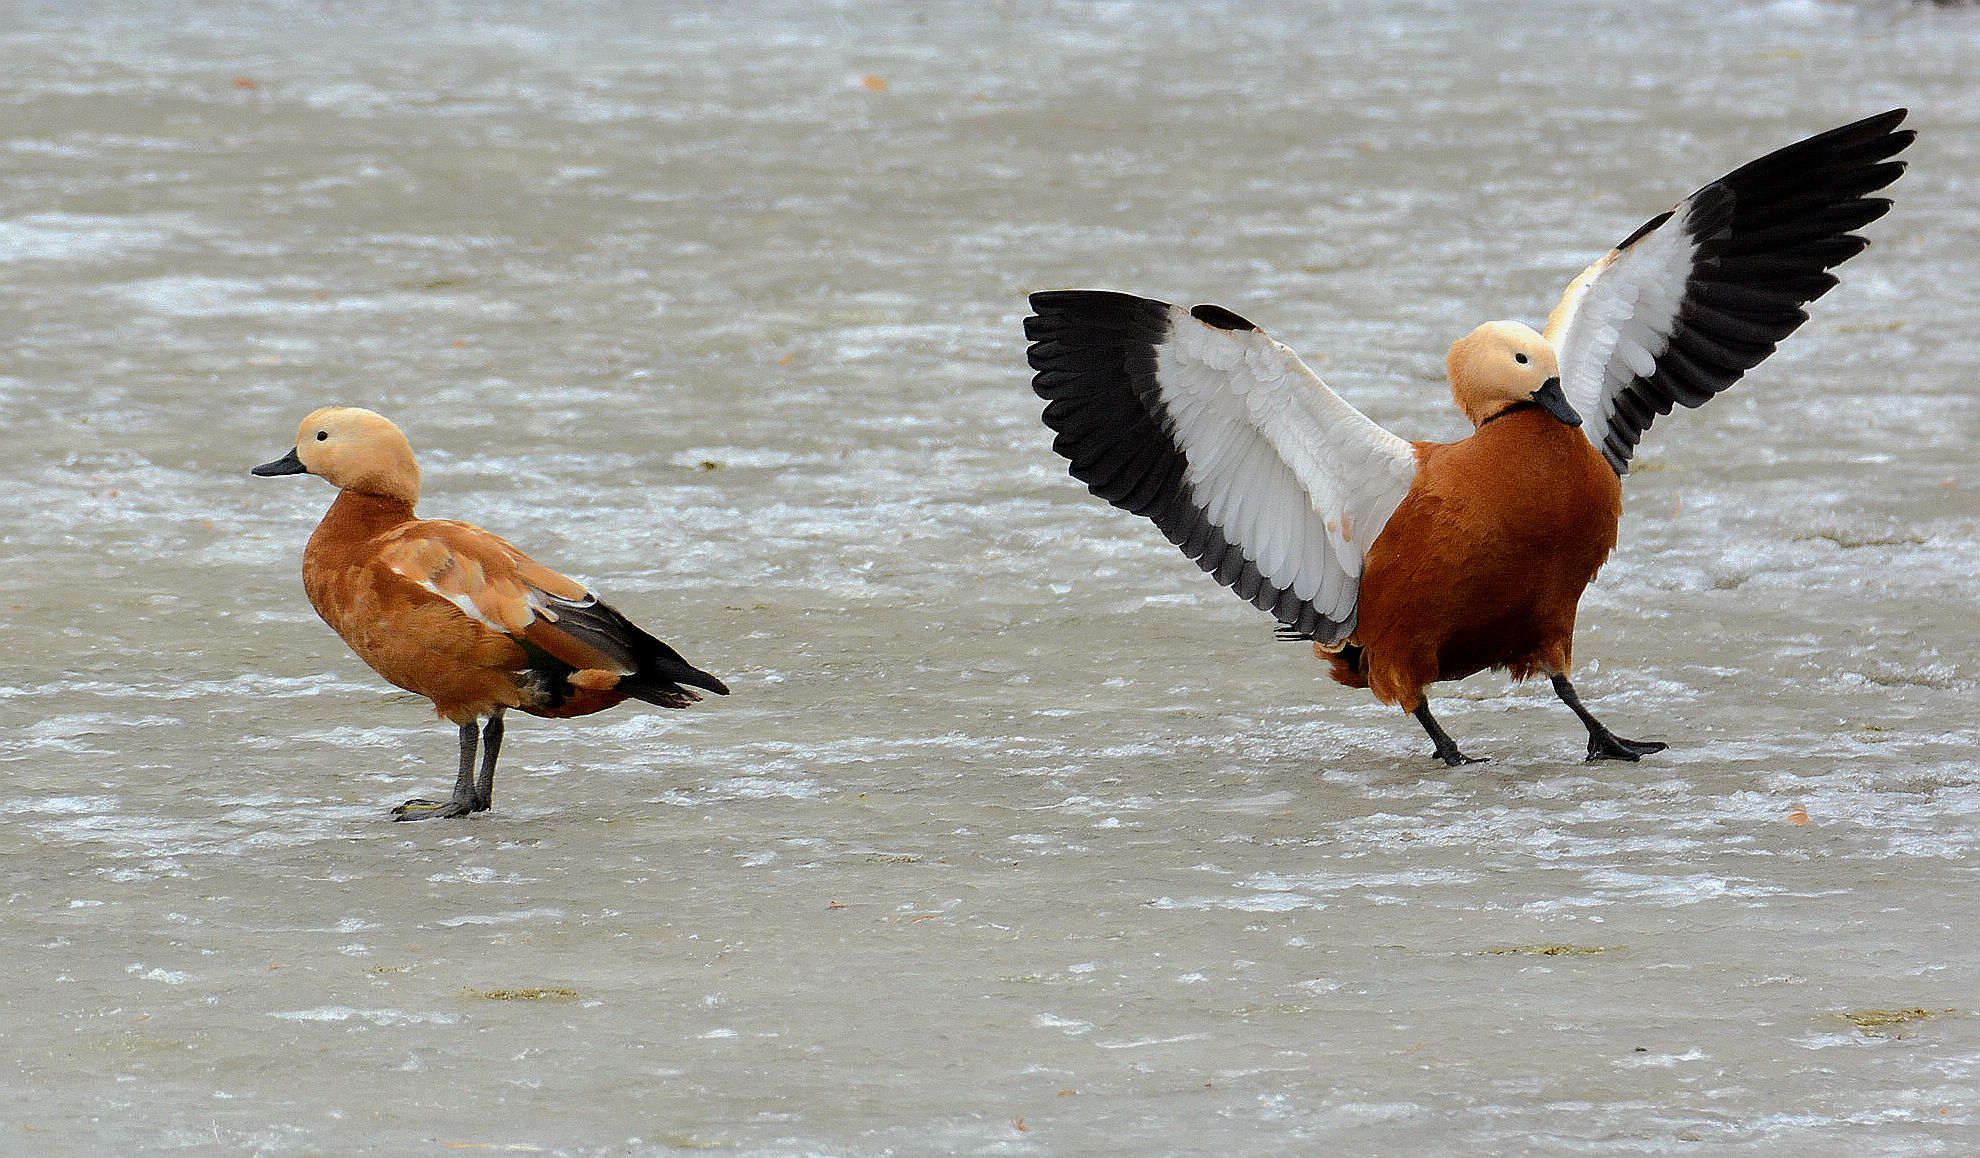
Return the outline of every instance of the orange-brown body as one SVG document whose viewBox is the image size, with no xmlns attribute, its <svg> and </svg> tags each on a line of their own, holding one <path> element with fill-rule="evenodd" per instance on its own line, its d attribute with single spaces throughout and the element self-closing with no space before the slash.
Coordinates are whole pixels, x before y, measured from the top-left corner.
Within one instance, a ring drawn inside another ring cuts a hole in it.
<svg viewBox="0 0 1980 1158">
<path fill-rule="evenodd" d="M 323 407 L 304 419 L 291 452 L 250 472 L 261 477 L 316 473 L 340 491 L 304 549 L 303 576 L 307 595 L 319 615 L 367 664 L 394 685 L 431 699 L 437 713 L 460 728 L 460 764 L 453 795 L 444 802 L 415 797 L 392 811 L 401 820 L 462 817 L 491 809 L 494 773 L 508 708 L 557 719 L 599 712 L 629 699 L 680 709 L 701 699 L 690 687 L 728 694 L 724 684 L 587 592 L 583 584 L 540 565 L 505 540 L 470 524 L 417 518 L 420 473 L 404 433 L 381 415 L 357 407 Z"/>
<path fill-rule="evenodd" d="M 1333 678 L 1414 713 L 1428 684 L 1499 667 L 1521 680 L 1537 671 L 1552 675 L 1569 671 L 1577 602 L 1616 543 L 1622 502 L 1619 478 L 1583 434 L 1534 406 L 1503 412 L 1457 443 L 1415 443 L 1420 465 L 1412 487 L 1371 548 L 1362 577 L 1358 627 L 1345 648 L 1318 650 L 1333 665 Z"/>
<path fill-rule="evenodd" d="M 584 598 L 583 586 L 528 561 L 505 540 L 464 523 L 418 519 L 403 499 L 342 490 L 307 544 L 303 564 L 304 587 L 315 610 L 369 666 L 394 685 L 431 699 L 438 715 L 460 725 L 486 716 L 498 708 L 516 708 L 537 716 L 565 718 L 603 711 L 625 700 L 610 662 L 538 618 L 523 624 L 519 636 L 490 628 L 470 617 L 458 604 L 414 582 L 401 572 L 430 556 L 433 564 L 413 573 L 433 572 L 430 581 L 487 605 L 488 614 L 502 615 L 503 598 L 490 598 L 490 588 L 506 582 L 516 591 L 491 593 L 515 601 L 529 621 L 522 593 L 527 582 L 564 598 Z M 520 637 L 575 668 L 569 698 L 552 705 L 531 694 L 517 676 L 532 665 Z"/>
<path fill-rule="evenodd" d="M 1288 348 L 1236 313 L 1208 302 L 1188 308 L 1111 291 L 1070 289 L 1033 293 L 1024 333 L 1054 450 L 1097 498 L 1151 521 L 1200 569 L 1279 622 L 1282 638 L 1310 639 L 1337 679 L 1413 714 L 1448 767 L 1474 763 L 1434 718 L 1424 689 L 1493 667 L 1522 680 L 1540 672 L 1588 731 L 1587 759 L 1637 760 L 1668 745 L 1618 736 L 1585 706 L 1568 675 L 1578 601 L 1617 542 L 1622 477 L 1650 425 L 1677 407 L 1697 408 L 1738 381 L 1809 318 L 1803 307 L 1838 284 L 1833 269 L 1870 244 L 1855 231 L 1884 216 L 1892 202 L 1876 195 L 1905 170 L 1895 157 L 1914 140 L 1901 107 L 1817 134 L 1742 165 L 1643 223 L 1572 281 L 1541 332 L 1515 321 L 1486 321 L 1452 344 L 1445 361 L 1453 399 L 1475 432 L 1455 444 L 1407 443 L 1349 405 Z"/>
</svg>

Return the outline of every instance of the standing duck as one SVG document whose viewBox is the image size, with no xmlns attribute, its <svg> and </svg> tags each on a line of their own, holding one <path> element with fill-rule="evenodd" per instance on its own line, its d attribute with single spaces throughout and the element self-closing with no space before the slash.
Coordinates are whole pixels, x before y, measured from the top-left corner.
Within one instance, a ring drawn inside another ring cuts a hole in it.
<svg viewBox="0 0 1980 1158">
<path fill-rule="evenodd" d="M 1330 390 L 1293 352 L 1232 311 L 1208 304 L 1189 309 L 1109 291 L 1037 292 L 1025 324 L 1035 389 L 1071 474 L 1112 505 L 1146 517 L 1217 581 L 1280 620 L 1282 633 L 1311 640 L 1336 679 L 1414 715 L 1448 766 L 1472 762 L 1433 717 L 1425 689 L 1493 667 L 1521 680 L 1540 672 L 1588 730 L 1587 757 L 1636 760 L 1667 745 L 1619 738 L 1586 708 L 1568 678 L 1577 602 L 1618 540 L 1622 478 L 1643 431 L 1675 405 L 1699 407 L 1764 359 L 1808 317 L 1801 307 L 1837 284 L 1830 270 L 1869 244 L 1853 232 L 1886 214 L 1891 202 L 1871 195 L 1899 177 L 1904 163 L 1890 160 L 1913 140 L 1900 108 L 1805 139 L 1738 168 L 1645 223 L 1572 281 L 1541 333 L 1515 321 L 1487 322 L 1452 345 L 1446 362 L 1454 398 L 1475 431 L 1458 443 L 1406 442 L 1375 424 Z"/>
<path fill-rule="evenodd" d="M 462 817 L 492 807 L 493 778 L 508 708 L 555 719 L 601 712 L 629 698 L 678 709 L 701 700 L 692 687 L 726 695 L 726 686 L 588 592 L 582 584 L 540 565 L 505 540 L 467 523 L 416 518 L 421 476 L 408 441 L 396 425 L 377 413 L 358 408 L 326 406 L 303 419 L 294 448 L 280 459 L 252 468 L 257 477 L 314 473 L 341 490 L 306 546 L 303 561 L 304 588 L 319 616 L 389 683 L 431 699 L 438 715 L 459 727 L 459 771 L 448 800 L 412 799 L 392 810 L 399 821 Z"/>
</svg>

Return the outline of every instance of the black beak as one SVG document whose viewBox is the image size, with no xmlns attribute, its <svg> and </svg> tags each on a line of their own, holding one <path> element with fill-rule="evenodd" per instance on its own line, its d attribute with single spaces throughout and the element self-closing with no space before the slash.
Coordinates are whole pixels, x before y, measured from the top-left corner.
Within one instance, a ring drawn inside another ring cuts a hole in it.
<svg viewBox="0 0 1980 1158">
<path fill-rule="evenodd" d="M 251 468 L 251 475 L 268 477 L 308 473 L 307 469 L 302 463 L 295 448 L 291 449 L 283 458 Z"/>
<path fill-rule="evenodd" d="M 1562 390 L 1559 376 L 1547 378 L 1539 390 L 1533 393 L 1530 397 L 1556 419 L 1569 426 L 1578 427 L 1582 424 L 1582 419 L 1566 398 Z"/>
</svg>

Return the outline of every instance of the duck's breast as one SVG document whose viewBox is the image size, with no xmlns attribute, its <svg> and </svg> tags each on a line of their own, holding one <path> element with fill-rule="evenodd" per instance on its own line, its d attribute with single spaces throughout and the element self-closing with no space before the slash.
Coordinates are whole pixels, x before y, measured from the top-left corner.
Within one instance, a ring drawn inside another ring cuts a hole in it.
<svg viewBox="0 0 1980 1158">
<path fill-rule="evenodd" d="M 517 640 L 470 617 L 455 603 L 424 588 L 393 569 L 386 557 L 393 543 L 403 538 L 399 527 L 366 537 L 338 533 L 315 535 L 305 556 L 304 581 L 310 601 L 324 621 L 376 672 L 394 685 L 432 699 L 440 715 L 463 723 L 498 706 L 517 707 L 519 694 L 514 674 L 529 665 L 527 655 Z"/>
<path fill-rule="evenodd" d="M 1514 666 L 1527 656 L 1571 635 L 1577 601 L 1616 542 L 1621 487 L 1612 470 L 1579 432 L 1536 410 L 1505 415 L 1458 444 L 1420 444 L 1421 468 L 1412 489 L 1373 546 L 1363 581 L 1359 638 L 1373 655 L 1414 656 L 1436 668 L 1435 680 L 1457 678 L 1491 666 Z"/>
</svg>

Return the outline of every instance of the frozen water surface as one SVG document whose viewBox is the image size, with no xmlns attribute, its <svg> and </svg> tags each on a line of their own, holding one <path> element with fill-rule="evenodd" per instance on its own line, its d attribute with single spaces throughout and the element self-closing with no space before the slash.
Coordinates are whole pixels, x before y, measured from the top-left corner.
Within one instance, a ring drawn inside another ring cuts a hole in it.
<svg viewBox="0 0 1980 1158">
<path fill-rule="evenodd" d="M 1970 1153 L 1980 1148 L 1976 437 L 1980 318 L 1980 13 L 1897 3 L 755 5 L 114 5 L 12 5 L 0 23 L 0 602 L 2 1148 L 11 1153 L 1387 1153 Z M 1546 692 L 1483 676 L 1443 691 L 1444 722 L 1491 765 L 1444 770 L 1410 720 L 1344 688 L 1139 523 L 1067 481 L 1028 391 L 1020 324 L 1027 290 L 1093 284 L 1233 307 L 1297 347 L 1353 402 L 1406 437 L 1460 434 L 1440 373 L 1445 344 L 1486 317 L 1540 318 L 1581 265 L 1703 180 L 1810 132 L 1901 103 L 1922 135 L 1873 245 L 1777 357 L 1708 409 L 1660 421 L 1629 484 L 1623 547 L 1583 605 L 1580 687 L 1620 731 L 1673 742 L 1641 766 L 1582 765 L 1580 729 Z M 426 514 L 477 520 L 586 579 L 736 689 L 693 711 L 514 723 L 496 813 L 463 824 L 390 825 L 384 809 L 451 776 L 453 731 L 365 670 L 307 609 L 296 567 L 330 491 L 314 479 L 251 480 L 312 406 L 371 404 L 405 425 L 427 468 Z"/>
</svg>

